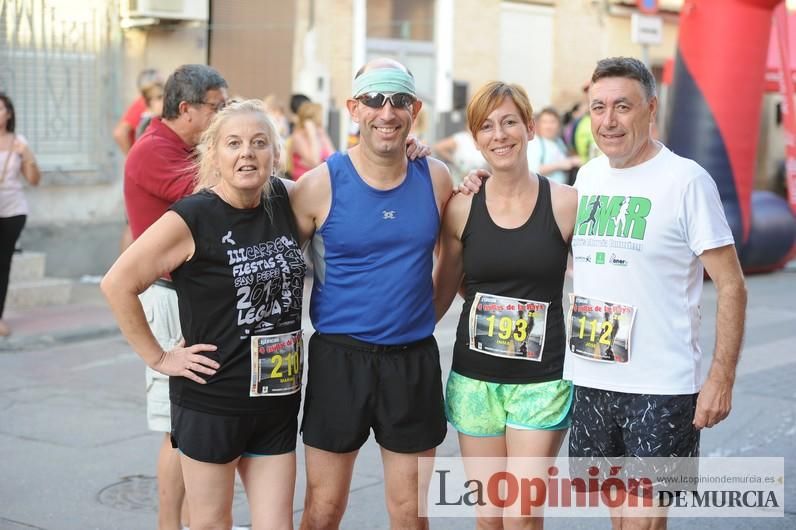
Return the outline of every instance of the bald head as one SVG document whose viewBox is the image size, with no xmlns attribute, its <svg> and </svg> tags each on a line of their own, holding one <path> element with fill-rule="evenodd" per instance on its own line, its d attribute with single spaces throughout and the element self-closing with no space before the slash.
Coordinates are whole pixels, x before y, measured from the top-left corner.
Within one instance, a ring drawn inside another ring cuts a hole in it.
<svg viewBox="0 0 796 530">
<path fill-rule="evenodd" d="M 353 80 L 352 98 L 357 98 L 363 94 L 370 93 L 384 93 L 388 94 L 401 93 L 408 94 L 415 98 L 417 97 L 414 78 L 411 73 L 403 64 L 390 58 L 377 58 L 370 61 L 361 68 Z"/>
</svg>

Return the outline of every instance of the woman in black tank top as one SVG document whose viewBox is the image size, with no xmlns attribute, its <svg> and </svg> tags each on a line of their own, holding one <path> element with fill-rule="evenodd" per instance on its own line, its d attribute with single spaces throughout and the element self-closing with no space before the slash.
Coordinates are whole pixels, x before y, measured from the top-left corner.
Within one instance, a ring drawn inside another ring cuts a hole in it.
<svg viewBox="0 0 796 530">
<path fill-rule="evenodd" d="M 150 367 L 170 377 L 172 445 L 179 449 L 191 527 L 218 528 L 232 526 L 232 501 L 236 469 L 245 483 L 254 528 L 291 527 L 295 471 L 295 451 L 302 368 L 301 313 L 303 280 L 306 270 L 285 184 L 272 176 L 279 156 L 279 139 L 260 102 L 252 100 L 235 103 L 218 112 L 201 139 L 198 192 L 180 200 L 124 252 L 104 278 L 102 288 L 128 342 Z M 167 352 L 162 350 L 150 329 L 137 293 L 170 274 L 177 293 L 183 342 Z"/>
<path fill-rule="evenodd" d="M 572 384 L 562 380 L 565 339 L 562 298 L 568 250 L 576 215 L 577 191 L 529 172 L 527 145 L 533 134 L 532 109 L 522 87 L 494 81 L 480 88 L 467 107 L 468 125 L 478 147 L 490 165 L 490 177 L 478 195 L 455 195 L 446 206 L 440 240 L 440 254 L 434 274 L 437 319 L 444 315 L 463 281 L 465 299 L 457 331 L 452 370 L 446 389 L 446 410 L 449 420 L 458 431 L 462 456 L 523 457 L 555 457 L 568 426 Z M 469 476 L 484 482 L 506 465 L 474 465 L 465 465 Z M 502 509 L 488 505 L 478 510 L 478 518 L 491 519 L 520 514 L 519 506 Z M 521 471 L 544 477 L 546 466 Z M 533 528 L 541 528 L 542 519 L 531 519 Z"/>
</svg>

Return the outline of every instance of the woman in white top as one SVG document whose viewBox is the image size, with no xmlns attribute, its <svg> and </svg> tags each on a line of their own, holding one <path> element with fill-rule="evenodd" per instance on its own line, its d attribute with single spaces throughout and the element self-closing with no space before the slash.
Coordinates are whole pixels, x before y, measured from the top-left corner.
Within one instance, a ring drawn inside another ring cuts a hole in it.
<svg viewBox="0 0 796 530">
<path fill-rule="evenodd" d="M 568 173 L 571 169 L 579 167 L 581 162 L 579 157 L 569 155 L 565 144 L 560 135 L 561 122 L 558 113 L 553 109 L 549 107 L 541 110 L 536 118 L 536 137 L 528 143 L 528 159 L 530 171 L 541 174 L 558 183 L 568 184 Z"/>
<path fill-rule="evenodd" d="M 23 190 L 25 180 L 32 186 L 38 185 L 40 178 L 40 172 L 33 153 L 24 137 L 15 133 L 15 114 L 12 100 L 4 93 L 0 91 L 0 336 L 10 335 L 10 329 L 2 318 L 7 292 L 11 261 L 17 240 L 25 224 L 28 209 Z"/>
<path fill-rule="evenodd" d="M 460 184 L 463 178 L 469 171 L 487 168 L 487 163 L 475 143 L 472 135 L 469 131 L 465 130 L 454 134 L 437 142 L 433 147 L 433 152 L 448 165 L 455 185 Z"/>
</svg>

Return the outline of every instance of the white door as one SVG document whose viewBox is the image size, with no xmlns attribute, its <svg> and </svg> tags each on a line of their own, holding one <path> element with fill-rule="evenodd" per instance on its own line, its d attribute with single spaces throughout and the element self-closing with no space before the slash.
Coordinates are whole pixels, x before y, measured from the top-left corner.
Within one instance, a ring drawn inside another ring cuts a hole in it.
<svg viewBox="0 0 796 530">
<path fill-rule="evenodd" d="M 500 60 L 500 81 L 520 84 L 525 88 L 535 111 L 551 104 L 552 95 L 554 28 L 553 7 L 527 5 L 501 1 Z"/>
</svg>

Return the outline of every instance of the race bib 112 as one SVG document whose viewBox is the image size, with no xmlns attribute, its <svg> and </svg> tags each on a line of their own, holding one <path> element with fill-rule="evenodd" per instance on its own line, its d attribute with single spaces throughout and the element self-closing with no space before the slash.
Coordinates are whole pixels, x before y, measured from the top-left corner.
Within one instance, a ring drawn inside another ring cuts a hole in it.
<svg viewBox="0 0 796 530">
<path fill-rule="evenodd" d="M 613 363 L 630 363 L 632 329 L 637 308 L 629 305 L 576 295 L 569 294 L 570 306 L 567 320 L 568 344 L 570 352 L 589 360 Z"/>
</svg>

